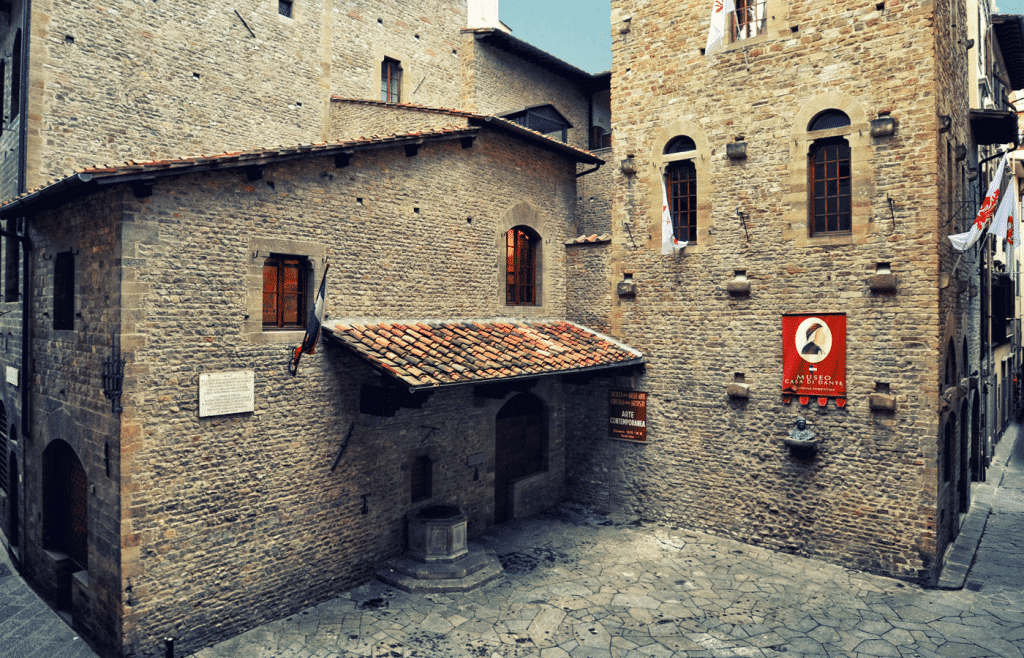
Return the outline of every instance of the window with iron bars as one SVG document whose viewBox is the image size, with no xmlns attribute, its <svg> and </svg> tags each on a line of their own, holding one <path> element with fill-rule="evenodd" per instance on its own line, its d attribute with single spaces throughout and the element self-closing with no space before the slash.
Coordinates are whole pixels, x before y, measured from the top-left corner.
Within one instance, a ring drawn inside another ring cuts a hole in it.
<svg viewBox="0 0 1024 658">
<path fill-rule="evenodd" d="M 696 167 L 693 161 L 681 161 L 670 164 L 666 170 L 666 189 L 669 209 L 671 217 L 674 237 L 678 240 L 696 243 L 697 239 L 697 186 Z"/>
<path fill-rule="evenodd" d="M 757 36 L 766 33 L 766 0 L 735 0 L 735 11 L 732 17 L 731 33 L 733 42 Z"/>
</svg>

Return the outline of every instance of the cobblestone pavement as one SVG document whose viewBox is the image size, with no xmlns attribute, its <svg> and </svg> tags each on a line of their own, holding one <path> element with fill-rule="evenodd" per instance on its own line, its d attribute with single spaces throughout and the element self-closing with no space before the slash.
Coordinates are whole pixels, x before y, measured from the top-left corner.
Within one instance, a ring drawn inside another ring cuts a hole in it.
<svg viewBox="0 0 1024 658">
<path fill-rule="evenodd" d="M 1024 658 L 1024 435 L 1013 431 L 998 446 L 989 479 L 974 495 L 992 506 L 963 590 L 944 591 L 917 586 L 664 525 L 597 515 L 571 504 L 543 517 L 513 522 L 483 539 L 482 545 L 498 552 L 507 571 L 500 579 L 466 594 L 411 595 L 374 581 L 327 602 L 195 653 L 194 658 L 527 658 L 663 658 L 749 656 L 798 656 L 987 657 Z M 0 550 L 0 658 L 95 658 L 96 654 L 13 573 L 4 551 Z"/>
<path fill-rule="evenodd" d="M 13 568 L 4 547 L 0 544 L 0 658 L 97 658 L 97 654 L 50 608 L 33 592 Z"/>
<path fill-rule="evenodd" d="M 658 524 L 603 517 L 571 504 L 539 518 L 513 522 L 480 542 L 498 552 L 506 571 L 503 577 L 471 593 L 411 595 L 374 581 L 325 603 L 198 652 L 194 658 L 348 658 L 352 657 L 489 658 L 663 658 L 748 656 L 974 657 L 1024 658 L 1024 463 L 1009 459 L 1016 431 L 1000 444 L 996 459 L 1007 465 L 999 487 L 990 482 L 993 510 L 967 581 L 970 589 L 950 591 L 929 589 L 816 561 L 777 553 L 725 539 Z"/>
</svg>

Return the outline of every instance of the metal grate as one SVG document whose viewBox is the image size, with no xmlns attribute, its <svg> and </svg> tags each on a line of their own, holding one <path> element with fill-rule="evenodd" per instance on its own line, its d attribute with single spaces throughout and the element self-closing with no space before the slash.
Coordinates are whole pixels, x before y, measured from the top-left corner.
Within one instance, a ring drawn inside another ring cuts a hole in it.
<svg viewBox="0 0 1024 658">
<path fill-rule="evenodd" d="M 969 591 L 978 592 L 982 591 L 984 584 L 981 582 L 975 581 L 971 581 L 966 584 L 966 587 Z"/>
</svg>

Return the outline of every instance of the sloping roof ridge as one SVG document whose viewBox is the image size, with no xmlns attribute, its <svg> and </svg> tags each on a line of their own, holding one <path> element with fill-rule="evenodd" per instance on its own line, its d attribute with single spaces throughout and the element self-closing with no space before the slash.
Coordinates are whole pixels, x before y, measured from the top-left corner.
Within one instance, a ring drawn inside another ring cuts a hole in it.
<svg viewBox="0 0 1024 658">
<path fill-rule="evenodd" d="M 247 160 L 256 160 L 263 157 L 281 157 L 306 153 L 329 152 L 333 150 L 391 143 L 406 140 L 476 133 L 478 128 L 442 128 L 385 135 L 375 135 L 351 139 L 299 144 L 294 146 L 260 147 L 249 150 L 224 152 L 216 154 L 165 158 L 149 160 L 127 160 L 122 165 L 100 164 L 74 169 L 70 174 L 58 179 L 49 179 L 40 185 L 3 202 L 0 208 L 38 193 L 62 182 L 77 178 L 86 183 L 94 176 L 109 177 L 135 172 L 185 170 L 191 167 L 237 160 L 243 166 Z"/>
<path fill-rule="evenodd" d="M 479 116 L 478 114 L 469 111 L 452 108 L 448 108 L 422 105 L 411 103 L 392 103 L 370 99 L 362 99 L 345 97 L 332 95 L 331 101 L 336 101 L 348 103 L 368 105 L 378 107 L 386 107 L 453 115 L 462 117 Z"/>
<path fill-rule="evenodd" d="M 638 356 L 643 356 L 640 351 L 612 337 L 575 322 L 560 317 L 548 317 L 544 318 L 499 316 L 472 318 L 403 318 L 365 317 L 332 318 L 323 325 L 366 326 L 394 325 L 405 326 L 414 326 L 422 324 L 439 328 L 478 325 L 491 325 L 508 324 L 524 326 L 532 326 L 569 325 L 583 332 L 594 335 Z"/>
</svg>

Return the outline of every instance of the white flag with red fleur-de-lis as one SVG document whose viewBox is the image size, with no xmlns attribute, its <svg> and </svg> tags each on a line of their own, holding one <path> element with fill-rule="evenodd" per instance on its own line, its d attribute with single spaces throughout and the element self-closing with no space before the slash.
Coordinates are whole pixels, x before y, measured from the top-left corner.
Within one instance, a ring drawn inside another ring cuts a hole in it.
<svg viewBox="0 0 1024 658">
<path fill-rule="evenodd" d="M 1014 217 L 1018 215 L 1016 199 L 1012 189 L 1007 189 L 993 217 L 990 230 L 993 235 L 1006 240 L 1011 247 L 1016 247 L 1020 239 L 1015 234 Z"/>
<path fill-rule="evenodd" d="M 980 237 L 982 233 L 992 219 L 995 212 L 998 207 L 1004 184 L 1004 173 L 1008 155 L 1004 155 L 990 184 L 980 210 L 969 231 L 964 233 L 947 236 L 956 250 L 964 251 L 975 243 Z"/>
<path fill-rule="evenodd" d="M 734 0 L 713 0 L 713 9 L 707 43 L 705 51 L 708 51 L 715 45 L 722 40 L 725 34 L 729 14 L 735 12 L 735 5 Z"/>
</svg>

